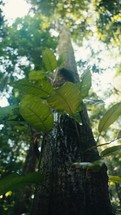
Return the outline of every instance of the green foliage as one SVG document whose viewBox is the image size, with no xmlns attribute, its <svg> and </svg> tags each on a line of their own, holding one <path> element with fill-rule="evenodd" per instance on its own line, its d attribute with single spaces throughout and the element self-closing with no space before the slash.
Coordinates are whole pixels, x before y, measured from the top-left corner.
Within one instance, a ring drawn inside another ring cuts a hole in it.
<svg viewBox="0 0 121 215">
<path fill-rule="evenodd" d="M 106 0 L 108 1 L 103 0 L 98 2 L 97 1 L 96 7 L 97 8 L 95 8 L 98 13 L 98 18 L 96 22 L 97 27 L 98 31 L 98 35 L 99 39 L 107 43 L 108 44 L 112 43 L 115 45 L 116 45 L 120 44 L 121 36 L 120 38 L 121 30 L 121 20 L 120 15 L 121 5 L 120 1 L 116 0 L 114 1 Z"/>
<path fill-rule="evenodd" d="M 112 182 L 121 184 L 121 177 L 117 176 L 109 176 L 109 180 Z"/>
<path fill-rule="evenodd" d="M 12 85 L 16 88 L 19 89 L 21 93 L 26 94 L 26 95 L 23 99 L 20 104 L 20 111 L 22 116 L 25 120 L 26 121 L 35 128 L 39 130 L 44 132 L 48 132 L 53 126 L 53 118 L 52 114 L 50 110 L 50 107 L 60 112 L 65 112 L 71 116 L 75 118 L 75 113 L 83 109 L 81 105 L 83 97 L 87 96 L 89 89 L 91 85 L 91 75 L 89 71 L 82 76 L 82 82 L 77 84 L 74 84 L 70 82 L 65 83 L 64 85 L 56 89 L 57 88 L 54 89 L 50 82 L 47 79 L 47 77 L 36 82 L 36 78 L 38 77 L 38 73 L 36 72 L 32 73 L 31 80 L 31 81 L 25 79 L 17 81 Z M 36 76 L 34 77 L 33 78 L 33 73 Z M 85 77 L 86 75 L 87 73 L 87 78 Z"/>
<path fill-rule="evenodd" d="M 121 131 L 119 131 L 117 138 L 118 139 L 120 139 L 121 137 Z"/>
<path fill-rule="evenodd" d="M 109 156 L 120 150 L 121 150 L 121 145 L 119 145 L 115 146 L 109 147 L 102 151 L 101 153 L 101 157 Z"/>
<path fill-rule="evenodd" d="M 17 55 L 22 57 L 22 56 L 27 58 L 29 62 L 33 63 L 34 65 L 34 69 L 37 70 L 41 70 L 43 65 L 42 58 L 42 54 L 43 50 L 45 47 L 48 48 L 53 47 L 51 48 L 55 49 L 57 43 L 55 38 L 50 35 L 48 28 L 47 29 L 43 29 L 43 24 L 44 20 L 43 16 L 37 14 L 32 17 L 30 16 L 26 16 L 23 18 L 17 18 L 13 25 L 9 27 L 8 28 L 9 35 L 8 36 L 4 42 L 5 43 L 6 43 L 13 52 L 12 58 L 14 57 L 15 59 L 16 54 L 14 54 L 14 50 L 18 51 L 17 52 Z M 23 69 L 24 68 L 28 66 L 22 65 Z"/>
<path fill-rule="evenodd" d="M 20 80 L 14 83 L 13 86 L 18 89 L 24 94 L 29 94 L 35 96 L 37 96 L 41 98 L 47 98 L 51 92 L 52 90 L 53 92 L 53 88 L 52 86 L 48 80 L 42 79 L 42 80 L 37 82 L 35 81 L 36 82 L 31 82 L 25 79 L 21 80 Z"/>
<path fill-rule="evenodd" d="M 55 93 L 51 95 L 50 96 L 47 100 L 50 106 L 54 108 L 57 111 L 62 111 L 68 113 L 68 114 L 73 116 L 74 113 L 80 110 L 81 110 L 81 104 L 82 100 L 81 93 L 75 84 L 68 82 L 61 87 L 57 89 L 55 89 Z"/>
<path fill-rule="evenodd" d="M 36 81 L 44 79 L 46 74 L 44 73 L 46 72 L 40 71 L 31 71 L 29 74 L 29 80 L 32 81 Z"/>
<path fill-rule="evenodd" d="M 35 128 L 40 131 L 47 132 L 51 129 L 52 129 L 53 125 L 53 116 L 50 110 L 46 101 L 32 95 L 26 95 L 23 99 L 20 104 L 20 112 L 24 119 L 31 125 Z"/>
<path fill-rule="evenodd" d="M 16 105 L 11 105 L 13 106 L 2 107 L 4 108 L 0 107 L 0 120 L 3 120 L 9 117 L 14 115 L 16 113 L 14 112 L 17 107 L 18 109 L 18 106 Z"/>
<path fill-rule="evenodd" d="M 2 195 L 9 191 L 14 191 L 18 189 L 20 189 L 28 185 L 33 184 L 38 184 L 42 183 L 43 179 L 42 175 L 39 173 L 33 172 L 35 173 L 31 173 L 26 175 L 19 175 L 15 173 L 13 173 L 7 176 L 0 180 L 0 195 Z"/>
<path fill-rule="evenodd" d="M 116 121 L 121 114 L 121 102 L 118 103 L 114 105 L 106 112 L 102 118 L 99 123 L 98 128 L 99 133 L 100 133 L 108 128 L 112 123 Z"/>
<path fill-rule="evenodd" d="M 34 16 L 27 16 L 24 18 L 18 18 L 12 26 L 4 26 L 2 17 L 2 27 L 0 37 L 0 66 L 1 70 L 0 79 L 0 88 L 3 93 L 12 94 L 11 89 L 8 85 L 12 83 L 14 96 L 9 97 L 10 104 L 17 104 L 23 98 L 20 105 L 20 109 L 24 120 L 20 115 L 19 111 L 11 105 L 8 107 L 0 108 L 0 118 L 2 125 L 0 131 L 0 160 L 1 164 L 0 171 L 0 175 L 2 176 L 12 172 L 22 172 L 23 164 L 28 147 L 34 135 L 32 131 L 36 128 L 44 132 L 48 132 L 53 127 L 53 116 L 50 109 L 54 109 L 62 113 L 65 112 L 75 119 L 80 122 L 78 111 L 82 109 L 81 105 L 82 99 L 88 95 L 91 84 L 91 74 L 89 70 L 86 70 L 81 79 L 81 83 L 77 84 L 67 83 L 58 89 L 54 89 L 48 80 L 48 74 L 59 66 L 54 54 L 48 48 L 55 50 L 57 41 L 51 34 L 51 30 L 58 30 L 64 22 L 70 29 L 71 35 L 79 44 L 83 42 L 85 43 L 87 38 L 93 38 L 97 40 L 97 38 L 110 46 L 112 43 L 120 48 L 121 29 L 120 8 L 121 4 L 118 0 L 114 1 L 86 0 L 76 0 L 72 1 L 50 0 L 30 0 L 33 4 L 33 13 L 36 12 Z M 99 126 L 99 133 L 108 129 L 111 124 L 117 120 L 120 115 L 120 103 L 108 110 L 100 121 Z M 102 151 L 103 156 L 110 158 L 111 157 L 111 162 L 109 161 L 108 166 L 112 165 L 113 172 L 117 170 L 117 175 L 120 174 L 120 153 L 116 145 L 114 148 L 111 147 L 106 150 Z M 8 178 L 4 192 L 11 187 L 11 189 L 17 188 L 17 183 L 21 183 L 25 184 L 29 183 L 30 179 L 24 183 L 24 179 L 20 176 L 18 180 L 16 174 Z M 96 128 L 98 118 L 102 115 L 103 110 L 102 106 L 99 106 L 99 112 L 97 112 L 97 103 L 93 103 L 94 108 L 92 108 L 92 103 L 88 109 L 89 111 L 93 112 L 93 119 L 90 120 L 96 123 L 94 125 Z M 90 59 L 92 68 L 96 60 L 100 62 L 101 58 L 96 58 L 92 43 L 92 49 L 90 49 L 92 56 Z M 92 163 L 81 163 L 80 167 L 88 169 L 89 168 L 95 169 L 96 164 Z M 84 61 L 79 62 L 82 66 L 80 70 L 82 73 L 88 64 L 88 60 Z M 8 211 L 1 211 L 0 207 L 0 214 L 4 214 L 4 212 L 8 214 L 13 213 Z M 26 78 L 13 84 L 14 81 L 24 77 Z M 63 58 L 59 64 L 63 63 L 66 56 L 62 56 Z M 7 203 L 3 198 L 3 208 Z M 107 130 L 107 138 L 109 138 L 108 134 L 109 130 Z M 118 138 L 120 138 L 121 134 L 119 133 Z M 49 16 L 49 19 L 43 15 Z M 115 180 L 120 181 L 120 178 L 116 179 Z M 116 156 L 110 157 L 114 154 Z M 87 44 L 87 50 L 89 47 Z M 104 137 L 106 139 L 106 133 Z"/>
<path fill-rule="evenodd" d="M 81 79 L 81 84 L 80 89 L 82 98 L 84 98 L 88 96 L 89 91 L 91 87 L 91 73 L 89 69 L 89 68 L 82 74 Z"/>
<path fill-rule="evenodd" d="M 46 69 L 47 71 L 51 72 L 55 71 L 53 70 L 56 69 L 58 65 L 58 63 L 55 56 L 51 50 L 49 49 L 45 49 L 42 54 L 42 58 Z"/>
</svg>

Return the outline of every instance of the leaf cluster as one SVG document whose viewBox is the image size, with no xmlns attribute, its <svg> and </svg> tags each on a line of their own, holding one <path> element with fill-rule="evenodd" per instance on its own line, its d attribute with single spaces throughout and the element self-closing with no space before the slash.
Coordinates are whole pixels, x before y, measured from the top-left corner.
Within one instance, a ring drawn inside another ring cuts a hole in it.
<svg viewBox="0 0 121 215">
<path fill-rule="evenodd" d="M 63 86 L 57 88 L 52 86 L 47 76 L 49 72 L 53 72 L 56 67 L 57 67 L 58 63 L 54 55 L 50 50 L 46 49 L 43 53 L 43 61 L 47 70 L 47 74 L 46 72 L 44 76 L 44 73 L 40 71 L 35 71 L 30 73 L 29 76 L 30 79 L 28 80 L 25 79 L 15 82 L 13 86 L 19 90 L 24 96 L 20 104 L 20 112 L 23 118 L 30 124 L 35 128 L 41 131 L 46 132 L 47 132 L 52 129 L 54 122 L 53 110 L 62 113 L 64 112 L 68 114 L 72 117 L 73 117 L 75 113 L 80 111 L 82 107 L 81 108 L 82 99 L 88 95 L 88 92 L 91 86 L 91 75 L 89 70 L 84 74 L 83 74 L 81 83 L 74 84 L 70 82 L 65 83 Z"/>
</svg>

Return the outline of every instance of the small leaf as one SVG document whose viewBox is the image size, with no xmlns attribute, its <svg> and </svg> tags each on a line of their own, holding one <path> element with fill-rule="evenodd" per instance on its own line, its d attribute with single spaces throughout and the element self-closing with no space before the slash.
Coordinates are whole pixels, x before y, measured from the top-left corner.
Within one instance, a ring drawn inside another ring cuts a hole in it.
<svg viewBox="0 0 121 215">
<path fill-rule="evenodd" d="M 39 98 L 31 95 L 28 95 L 24 97 L 20 104 L 20 112 L 22 116 L 25 120 L 26 122 L 30 124 L 35 128 L 38 130 L 45 132 L 48 132 L 51 128 L 52 130 L 53 124 L 53 116 L 46 101 Z"/>
<path fill-rule="evenodd" d="M 55 71 L 53 70 L 55 69 L 58 67 L 58 63 L 55 56 L 51 50 L 47 48 L 44 52 L 43 50 L 42 57 L 43 61 L 45 66 L 47 70 L 47 71 L 51 72 Z"/>
<path fill-rule="evenodd" d="M 45 77 L 45 73 L 42 71 L 31 71 L 29 74 L 29 80 L 32 81 L 36 81 L 41 80 Z"/>
<path fill-rule="evenodd" d="M 42 98 L 47 98 L 52 90 L 53 90 L 53 88 L 49 81 L 47 80 L 42 80 L 39 82 L 37 82 L 33 83 L 28 81 L 28 80 L 23 79 L 21 80 L 20 80 L 14 83 L 13 86 L 20 90 L 22 92 L 24 93 L 22 94 L 30 94 L 36 96 L 40 96 Z"/>
<path fill-rule="evenodd" d="M 117 183 L 121 184 L 121 177 L 117 176 L 109 176 L 109 180 L 115 183 Z"/>
<path fill-rule="evenodd" d="M 43 179 L 43 176 L 39 173 L 34 173 L 36 172 L 32 173 L 22 176 L 24 175 L 19 175 L 15 173 L 9 175 L 0 180 L 0 195 L 1 195 L 11 190 L 12 192 L 12 190 L 16 190 L 22 188 L 27 185 L 31 184 L 35 184 L 42 183 Z"/>
<path fill-rule="evenodd" d="M 81 94 L 82 98 L 86 98 L 84 97 L 88 96 L 89 91 L 91 87 L 91 74 L 90 70 L 86 70 L 82 75 L 81 80 L 81 87 L 80 85 Z"/>
<path fill-rule="evenodd" d="M 81 105 L 82 100 L 80 95 L 80 91 L 78 89 L 76 85 L 70 82 L 66 82 L 64 85 L 59 88 L 55 90 L 55 94 L 51 95 L 48 99 L 48 101 L 49 105 L 55 109 L 55 110 L 60 111 L 64 111 L 71 115 L 72 115 L 76 112 L 80 110 L 82 108 Z"/>
<path fill-rule="evenodd" d="M 101 152 L 101 157 L 109 156 L 114 153 L 120 150 L 121 150 L 121 145 L 116 145 L 118 146 L 113 146 L 106 149 Z"/>
<path fill-rule="evenodd" d="M 112 123 L 116 121 L 121 114 L 121 102 L 118 103 L 113 106 L 106 112 L 102 118 L 99 123 L 98 129 L 99 133 L 100 133 L 108 128 Z"/>
</svg>

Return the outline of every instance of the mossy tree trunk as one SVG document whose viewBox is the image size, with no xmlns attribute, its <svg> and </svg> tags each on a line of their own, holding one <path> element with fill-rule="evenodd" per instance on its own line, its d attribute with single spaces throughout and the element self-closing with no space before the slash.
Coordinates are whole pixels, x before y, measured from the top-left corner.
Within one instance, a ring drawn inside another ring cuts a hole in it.
<svg viewBox="0 0 121 215">
<path fill-rule="evenodd" d="M 76 122 L 71 118 L 69 118 L 66 114 L 56 117 L 55 125 L 53 129 L 49 134 L 44 137 L 42 147 L 41 153 L 40 170 L 45 176 L 45 180 L 43 185 L 37 188 L 33 205 L 32 215 L 113 215 L 109 197 L 108 188 L 108 183 L 107 170 L 105 164 L 97 171 L 89 170 L 81 168 L 82 167 L 78 168 L 73 165 L 74 162 L 92 162 L 100 159 L 97 149 L 90 150 L 90 151 L 86 149 L 96 145 L 91 129 L 85 104 L 83 104 L 83 109 L 80 113 L 82 123 L 81 125 Z M 65 62 L 62 67 L 70 71 L 73 76 L 74 83 L 79 81 L 77 72 L 75 60 L 73 51 L 71 43 L 68 32 L 64 29 L 60 36 L 59 46 L 58 49 L 59 55 L 64 54 L 65 58 Z M 59 78 L 59 70 L 56 75 L 55 82 L 54 84 L 58 86 L 62 84 L 63 80 L 62 76 Z"/>
</svg>

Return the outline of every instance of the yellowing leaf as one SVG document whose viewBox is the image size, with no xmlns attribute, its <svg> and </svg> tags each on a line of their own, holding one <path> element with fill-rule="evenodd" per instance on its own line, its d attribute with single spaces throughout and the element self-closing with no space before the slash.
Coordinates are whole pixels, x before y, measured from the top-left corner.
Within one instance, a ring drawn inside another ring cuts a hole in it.
<svg viewBox="0 0 121 215">
<path fill-rule="evenodd" d="M 20 107 L 20 112 L 22 116 L 25 120 L 26 122 L 30 124 L 36 129 L 44 132 L 48 132 L 53 126 L 53 116 L 50 110 L 46 101 L 39 98 L 31 95 L 26 95 L 22 101 L 21 100 Z"/>
<path fill-rule="evenodd" d="M 116 121 L 121 114 L 121 102 L 118 103 L 113 106 L 106 112 L 102 118 L 99 123 L 98 130 L 100 133 L 108 128 L 112 123 Z"/>
<path fill-rule="evenodd" d="M 115 183 L 117 183 L 121 184 L 121 177 L 117 176 L 109 176 L 109 180 Z"/>
</svg>

